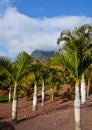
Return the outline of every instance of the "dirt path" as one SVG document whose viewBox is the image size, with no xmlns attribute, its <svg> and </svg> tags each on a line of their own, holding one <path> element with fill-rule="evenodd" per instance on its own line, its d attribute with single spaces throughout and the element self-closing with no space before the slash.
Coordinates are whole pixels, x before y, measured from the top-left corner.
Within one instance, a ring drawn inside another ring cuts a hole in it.
<svg viewBox="0 0 92 130">
<path fill-rule="evenodd" d="M 74 116 L 73 105 L 73 101 L 68 101 L 64 99 L 63 100 L 59 97 L 57 98 L 56 98 L 54 102 L 50 101 L 51 100 L 46 101 L 46 103 L 44 107 L 41 107 L 41 102 L 39 101 L 38 109 L 36 112 L 32 112 L 32 101 L 26 101 L 23 99 L 19 99 L 18 116 L 18 121 L 13 127 L 10 122 L 11 120 L 11 103 L 4 104 L 0 104 L 0 130 L 74 130 Z M 83 130 L 92 130 L 92 94 L 89 98 L 88 102 L 86 104 L 82 105 L 82 126 Z"/>
</svg>

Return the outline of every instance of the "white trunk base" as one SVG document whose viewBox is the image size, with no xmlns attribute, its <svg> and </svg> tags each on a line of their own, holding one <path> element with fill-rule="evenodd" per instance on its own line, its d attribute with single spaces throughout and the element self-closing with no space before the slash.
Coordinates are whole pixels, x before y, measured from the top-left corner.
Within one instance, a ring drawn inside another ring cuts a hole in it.
<svg viewBox="0 0 92 130">
<path fill-rule="evenodd" d="M 44 104 L 44 98 L 45 94 L 44 96 L 44 91 L 42 91 L 42 102 L 41 106 L 44 106 L 45 102 Z"/>
<path fill-rule="evenodd" d="M 41 106 L 44 106 L 45 104 L 44 99 L 43 97 Z"/>
<path fill-rule="evenodd" d="M 81 84 L 81 102 L 82 104 L 86 103 L 86 86 L 84 81 L 82 81 Z"/>
<path fill-rule="evenodd" d="M 75 107 L 74 109 L 75 119 L 75 130 L 81 130 L 81 109 L 79 107 Z"/>
<path fill-rule="evenodd" d="M 38 110 L 37 109 L 37 95 L 35 94 L 33 98 L 33 106 L 32 111 Z"/>
<path fill-rule="evenodd" d="M 11 93 L 9 93 L 9 102 L 11 102 Z"/>
<path fill-rule="evenodd" d="M 17 100 L 13 100 L 12 109 L 12 123 L 15 123 L 17 120 Z"/>
<path fill-rule="evenodd" d="M 42 89 L 42 101 L 41 106 L 44 106 L 45 104 L 45 95 L 44 88 L 45 90 L 44 82 L 43 80 Z"/>
</svg>

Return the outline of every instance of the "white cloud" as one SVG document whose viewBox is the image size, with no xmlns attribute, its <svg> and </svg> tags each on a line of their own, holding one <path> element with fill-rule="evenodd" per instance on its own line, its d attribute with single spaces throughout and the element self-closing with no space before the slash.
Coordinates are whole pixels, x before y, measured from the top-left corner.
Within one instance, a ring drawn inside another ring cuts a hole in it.
<svg viewBox="0 0 92 130">
<path fill-rule="evenodd" d="M 35 18 L 29 17 L 18 12 L 16 8 L 8 8 L 6 12 L 3 17 L 0 18 L 0 47 L 3 46 L 4 46 L 2 51 L 0 51 L 0 55 L 4 54 L 6 56 L 11 57 L 11 58 L 16 56 L 20 51 L 26 51 L 29 53 L 31 53 L 34 49 L 53 50 L 57 49 L 58 47 L 56 43 L 57 39 L 59 36 L 60 32 L 64 29 L 71 29 L 77 26 L 79 26 L 85 24 L 85 23 L 92 24 L 92 18 L 83 16 L 67 16 L 63 17 L 41 18 Z"/>
</svg>

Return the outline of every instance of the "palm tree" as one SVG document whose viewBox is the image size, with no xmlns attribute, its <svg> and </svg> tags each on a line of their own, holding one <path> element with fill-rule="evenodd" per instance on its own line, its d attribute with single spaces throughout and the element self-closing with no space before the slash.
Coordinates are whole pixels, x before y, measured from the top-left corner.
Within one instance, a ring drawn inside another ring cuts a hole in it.
<svg viewBox="0 0 92 130">
<path fill-rule="evenodd" d="M 80 27 L 76 30 L 78 34 L 84 38 L 82 42 L 86 41 L 85 42 L 85 46 L 84 44 L 85 47 L 85 51 L 84 49 L 83 55 L 85 55 L 85 53 L 90 53 L 92 46 L 92 27 L 88 24 L 86 24 Z M 87 94 L 86 89 L 87 91 L 85 79 L 85 75 L 83 72 L 81 79 L 81 102 L 82 104 L 85 103 L 87 98 L 86 97 Z"/>
<path fill-rule="evenodd" d="M 10 60 L 4 57 L 0 57 L 0 68 L 3 69 L 7 74 L 8 72 L 8 76 L 9 74 L 11 78 L 14 83 L 14 91 L 13 96 L 12 111 L 12 123 L 15 123 L 17 121 L 17 117 L 18 101 L 18 96 L 17 92 L 18 86 L 25 76 L 28 75 L 30 66 L 29 64 L 32 58 L 32 57 L 27 54 L 26 52 L 22 52 L 18 54 L 15 62 L 12 64 Z"/>
<path fill-rule="evenodd" d="M 49 87 L 51 94 L 51 100 L 53 101 L 55 96 L 57 96 L 60 89 L 61 79 L 60 75 L 61 76 L 60 70 L 54 66 L 53 67 L 50 63 L 49 79 L 49 83 L 50 81 L 49 85 L 51 85 Z M 50 60 L 50 62 L 51 62 L 51 61 Z"/>
<path fill-rule="evenodd" d="M 75 31 L 65 31 L 61 32 L 60 38 L 57 41 L 58 44 L 63 43 L 63 47 L 60 50 L 59 54 L 57 54 L 57 56 L 53 59 L 60 63 L 64 66 L 70 71 L 73 76 L 75 80 L 75 99 L 74 104 L 75 120 L 75 130 L 82 130 L 81 125 L 81 104 L 80 95 L 79 91 L 80 79 L 84 71 L 92 62 L 92 53 L 85 53 L 85 54 L 84 56 L 84 52 L 87 46 L 85 48 L 85 37 L 83 35 L 79 35 L 76 30 L 78 29 L 73 30 Z"/>
<path fill-rule="evenodd" d="M 40 73 L 41 71 L 42 83 L 42 101 L 41 106 L 44 106 L 45 104 L 45 84 L 47 77 L 48 79 L 49 73 L 49 66 L 47 62 L 45 61 L 46 62 L 41 62 L 41 69 Z"/>
<path fill-rule="evenodd" d="M 9 89 L 8 87 L 9 91 L 9 102 L 11 102 L 11 90 L 12 92 L 11 88 L 11 84 L 10 83 L 11 79 L 12 78 L 8 77 L 8 83 Z"/>
<path fill-rule="evenodd" d="M 40 72 L 41 68 L 41 65 L 40 60 L 39 62 L 38 60 L 34 62 L 31 66 L 31 71 L 33 72 L 35 80 L 34 87 L 33 101 L 33 106 L 32 111 L 38 110 L 37 109 L 37 104 L 38 106 L 37 99 L 37 85 L 39 80 L 41 76 Z"/>
</svg>

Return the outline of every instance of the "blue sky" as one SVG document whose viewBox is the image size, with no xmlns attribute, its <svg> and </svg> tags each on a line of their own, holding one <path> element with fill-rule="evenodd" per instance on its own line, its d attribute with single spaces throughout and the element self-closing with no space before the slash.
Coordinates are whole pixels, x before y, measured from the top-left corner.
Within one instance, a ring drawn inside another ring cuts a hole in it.
<svg viewBox="0 0 92 130">
<path fill-rule="evenodd" d="M 91 11 L 92 6 L 91 5 L 92 1 L 90 0 L 20 0 L 20 2 L 15 2 L 14 6 L 16 6 L 19 12 L 20 12 L 26 15 L 33 17 L 49 17 L 60 16 L 75 15 L 83 15 L 92 16 Z"/>
<path fill-rule="evenodd" d="M 48 50 L 58 50 L 59 47 L 58 47 L 56 43 L 57 39 L 59 36 L 61 31 L 65 29 L 72 29 L 77 26 L 80 26 L 84 24 L 88 24 L 92 25 L 92 8 L 91 10 L 92 1 L 90 0 L 75 0 L 77 1 L 71 0 L 0 0 L 0 55 L 3 56 L 7 56 L 13 59 L 15 58 L 17 54 L 21 51 L 27 51 L 30 55 L 33 50 L 37 49 Z"/>
</svg>

